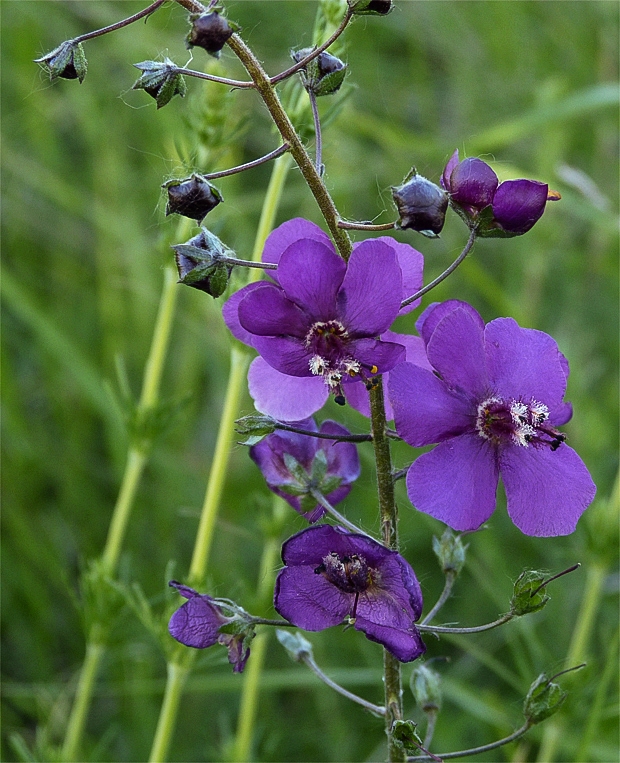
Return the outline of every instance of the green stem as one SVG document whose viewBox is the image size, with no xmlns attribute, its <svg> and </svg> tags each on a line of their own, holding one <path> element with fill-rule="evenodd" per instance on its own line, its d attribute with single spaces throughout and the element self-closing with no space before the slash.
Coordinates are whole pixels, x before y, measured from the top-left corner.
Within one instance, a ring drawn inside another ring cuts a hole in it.
<svg viewBox="0 0 620 763">
<path fill-rule="evenodd" d="M 157 404 L 159 390 L 173 323 L 177 292 L 175 274 L 170 266 L 164 270 L 164 281 L 151 345 L 144 372 L 142 389 L 138 407 L 138 414 L 145 413 Z M 62 760 L 72 761 L 77 759 L 92 697 L 96 675 L 105 650 L 103 629 L 95 623 L 88 636 L 85 659 L 81 669 L 73 705 L 70 714 L 62 750 Z M 114 509 L 102 558 L 103 565 L 106 573 L 111 576 L 115 574 L 126 530 L 143 470 L 148 459 L 148 448 L 143 442 L 140 447 L 134 445 L 130 446 L 122 482 Z"/>
<path fill-rule="evenodd" d="M 257 635 L 252 643 L 250 659 L 245 670 L 239 710 L 238 722 L 231 759 L 237 763 L 245 763 L 251 761 L 252 744 L 260 694 L 260 683 L 264 666 L 270 631 L 266 630 Z M 281 498 L 273 497 L 272 533 L 264 545 L 258 578 L 257 601 L 260 606 L 266 606 L 272 595 L 280 548 L 279 528 L 287 513 L 287 506 Z"/>
<path fill-rule="evenodd" d="M 395 500 L 389 439 L 386 433 L 386 420 L 382 376 L 374 378 L 370 394 L 371 424 L 377 471 L 377 479 L 383 544 L 397 552 L 399 548 L 397 526 L 397 510 Z M 405 761 L 405 754 L 402 746 L 393 738 L 392 729 L 394 721 L 402 719 L 402 687 L 400 663 L 391 653 L 384 649 L 384 675 L 386 732 L 388 740 L 388 761 Z"/>
<path fill-rule="evenodd" d="M 149 759 L 150 763 L 165 760 L 176 722 L 180 701 L 187 677 L 190 671 L 192 659 L 188 659 L 182 664 L 171 660 L 167 666 L 167 682 L 164 697 L 156 731 Z"/>
<path fill-rule="evenodd" d="M 216 518 L 227 472 L 231 446 L 236 438 L 234 423 L 238 415 L 240 399 L 243 392 L 250 358 L 249 354 L 233 346 L 230 357 L 231 363 L 227 390 L 223 407 L 209 479 L 200 519 L 194 550 L 189 572 L 189 580 L 197 584 L 202 583 L 206 572 Z"/>
<path fill-rule="evenodd" d="M 105 645 L 94 641 L 91 633 L 91 640 L 87 643 L 85 656 L 80 673 L 74 701 L 68 723 L 61 755 L 61 761 L 75 761 L 77 757 L 94 687 L 96 677 L 101 660 L 105 651 Z"/>
<path fill-rule="evenodd" d="M 235 440 L 234 422 L 238 415 L 239 403 L 243 389 L 250 356 L 234 345 L 231 349 L 231 361 L 227 391 L 219 427 L 213 459 L 189 572 L 189 580 L 197 586 L 201 585 L 205 577 L 215 524 L 230 455 L 230 446 Z M 166 690 L 149 759 L 150 763 L 157 763 L 166 759 L 176 723 L 179 702 L 185 679 L 191 668 L 191 662 L 180 664 L 182 657 L 169 661 Z M 265 241 L 274 224 L 286 177 L 291 161 L 288 153 L 276 158 L 264 201 L 252 255 L 253 261 L 259 261 Z M 257 645 L 261 649 L 260 643 L 252 645 L 252 659 L 248 664 L 247 672 L 255 661 Z M 261 271 L 252 271 L 248 274 L 250 282 L 260 277 Z"/>
</svg>

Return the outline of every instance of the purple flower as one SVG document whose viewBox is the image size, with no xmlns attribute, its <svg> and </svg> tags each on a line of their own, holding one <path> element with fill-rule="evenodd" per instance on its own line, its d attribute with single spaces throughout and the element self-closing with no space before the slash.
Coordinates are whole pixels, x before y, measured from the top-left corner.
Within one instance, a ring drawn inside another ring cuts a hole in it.
<svg viewBox="0 0 620 763">
<path fill-rule="evenodd" d="M 596 489 L 585 465 L 556 427 L 565 423 L 572 417 L 572 406 L 564 401 L 569 365 L 552 338 L 543 332 L 519 327 L 512 318 L 499 318 L 485 325 L 479 314 L 468 304 L 454 300 L 427 308 L 417 323 L 426 346 L 428 359 L 435 372 L 404 362 L 390 373 L 390 394 L 398 434 L 415 448 L 439 442 L 435 449 L 419 457 L 408 470 L 407 481 L 408 496 L 416 508 L 461 531 L 478 529 L 490 516 L 495 508 L 498 479 L 501 473 L 506 493 L 508 512 L 515 525 L 525 534 L 544 537 L 571 534 L 580 516 L 593 499 Z"/>
<path fill-rule="evenodd" d="M 556 191 L 549 191 L 548 185 L 537 181 L 522 179 L 504 181 L 500 183 L 495 173 L 488 164 L 477 158 L 468 158 L 459 162 L 459 154 L 457 149 L 445 167 L 440 184 L 449 192 L 452 206 L 465 220 L 469 226 L 477 225 L 479 237 L 510 237 L 525 234 L 539 220 L 545 209 L 546 202 L 558 200 L 560 196 Z"/>
<path fill-rule="evenodd" d="M 415 302 L 401 310 L 400 302 L 419 289 L 422 282 L 423 257 L 419 252 L 388 237 L 366 240 L 355 246 L 348 264 L 337 255 L 327 235 L 313 223 L 298 218 L 283 224 L 268 237 L 263 254 L 263 262 L 278 263 L 278 271 L 270 271 L 274 280 L 251 284 L 233 295 L 224 306 L 223 316 L 234 336 L 257 350 L 262 360 L 254 363 L 248 378 L 251 392 L 260 411 L 280 420 L 288 421 L 306 418 L 319 409 L 331 392 L 339 403 L 344 403 L 348 388 L 390 369 L 404 358 L 405 350 L 400 344 L 382 337 L 398 314 L 404 314 L 417 306 Z"/>
<path fill-rule="evenodd" d="M 346 619 L 371 640 L 380 643 L 402 662 L 412 661 L 424 653 L 425 647 L 414 624 L 422 612 L 422 597 L 420 587 L 412 568 L 402 556 L 365 536 L 349 533 L 327 524 L 307 529 L 293 536 L 283 544 L 282 557 L 286 566 L 279 573 L 276 581 L 274 605 L 279 614 L 298 627 L 311 631 L 318 631 L 340 624 Z"/>
<path fill-rule="evenodd" d="M 233 667 L 233 672 L 242 673 L 250 653 L 249 644 L 254 635 L 253 627 L 239 617 L 227 617 L 223 615 L 216 600 L 207 595 L 201 595 L 191 588 L 171 580 L 169 585 L 175 588 L 184 597 L 188 599 L 171 617 L 168 628 L 171 635 L 178 641 L 187 646 L 200 649 L 209 647 L 217 643 L 224 645 L 228 648 L 228 658 Z M 230 632 L 219 632 L 223 628 L 227 628 Z"/>
<path fill-rule="evenodd" d="M 326 511 L 309 493 L 313 489 L 322 493 L 333 506 L 343 500 L 350 492 L 352 483 L 360 476 L 360 465 L 356 445 L 351 442 L 339 442 L 280 430 L 269 435 L 250 448 L 250 456 L 260 468 L 270 489 L 285 500 L 312 524 L 323 516 Z M 337 435 L 350 435 L 349 431 L 338 423 L 324 420 L 319 429 L 312 418 L 299 422 L 295 422 L 295 426 L 309 431 Z"/>
</svg>

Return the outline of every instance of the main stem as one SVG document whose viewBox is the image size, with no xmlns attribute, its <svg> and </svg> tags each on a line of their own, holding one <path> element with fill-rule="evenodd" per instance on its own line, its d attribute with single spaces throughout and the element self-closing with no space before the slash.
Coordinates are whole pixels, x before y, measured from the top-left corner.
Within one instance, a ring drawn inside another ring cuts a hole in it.
<svg viewBox="0 0 620 763">
<path fill-rule="evenodd" d="M 382 537 L 385 545 L 394 550 L 399 550 L 397 526 L 397 509 L 395 501 L 389 440 L 386 433 L 386 420 L 382 376 L 374 379 L 370 394 L 371 424 L 376 465 Z M 402 763 L 405 759 L 404 748 L 393 739 L 392 728 L 395 720 L 402 720 L 402 692 L 400 662 L 384 648 L 384 674 L 386 735 L 388 739 L 388 761 Z"/>
<path fill-rule="evenodd" d="M 253 81 L 284 141 L 290 145 L 290 152 L 298 166 L 322 213 L 339 252 L 344 259 L 348 260 L 352 250 L 352 245 L 347 233 L 337 225 L 340 217 L 334 203 L 315 166 L 299 137 L 293 125 L 281 104 L 273 84 L 258 60 L 242 39 L 234 33 L 227 43 L 243 64 Z"/>
</svg>

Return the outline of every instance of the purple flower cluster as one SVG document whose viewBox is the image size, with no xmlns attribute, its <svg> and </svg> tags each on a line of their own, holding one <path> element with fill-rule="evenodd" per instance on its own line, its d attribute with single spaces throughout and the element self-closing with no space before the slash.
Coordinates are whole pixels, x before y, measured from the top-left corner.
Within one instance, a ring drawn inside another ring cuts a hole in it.
<svg viewBox="0 0 620 763">
<path fill-rule="evenodd" d="M 572 418 L 572 406 L 564 401 L 569 365 L 552 338 L 541 331 L 521 328 L 512 318 L 499 318 L 485 325 L 479 314 L 468 304 L 454 300 L 429 307 L 417 322 L 433 371 L 408 363 L 400 364 L 390 375 L 389 392 L 398 434 L 415 448 L 438 443 L 435 449 L 419 457 L 410 467 L 407 477 L 408 496 L 416 508 L 461 531 L 478 529 L 490 516 L 496 505 L 496 491 L 500 474 L 506 491 L 508 512 L 516 527 L 531 536 L 554 536 L 572 533 L 581 514 L 593 499 L 596 489 L 585 465 L 557 428 Z"/>
<path fill-rule="evenodd" d="M 493 169 L 485 162 L 477 158 L 468 158 L 459 162 L 459 152 L 456 150 L 445 167 L 441 180 L 441 185 L 450 195 L 450 202 L 455 210 L 471 225 L 476 225 L 479 237 L 510 237 L 524 234 L 531 229 L 544 213 L 546 202 L 558 200 L 561 196 L 556 192 L 550 191 L 547 184 L 536 181 L 524 179 L 509 180 L 500 183 Z"/>
<path fill-rule="evenodd" d="M 347 621 L 373 641 L 380 643 L 402 662 L 412 661 L 425 652 L 425 646 L 414 624 L 419 618 L 422 610 L 422 597 L 420 587 L 412 568 L 403 557 L 368 537 L 346 532 L 328 525 L 304 529 L 283 544 L 282 556 L 285 566 L 278 574 L 274 598 L 275 608 L 282 616 L 295 625 L 310 631 L 320 631 Z"/>
</svg>

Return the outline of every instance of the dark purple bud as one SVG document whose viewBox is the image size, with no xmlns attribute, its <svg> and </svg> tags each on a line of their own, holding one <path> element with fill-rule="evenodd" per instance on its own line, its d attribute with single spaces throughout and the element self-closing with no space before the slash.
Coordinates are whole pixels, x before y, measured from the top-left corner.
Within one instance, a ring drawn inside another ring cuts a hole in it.
<svg viewBox="0 0 620 763">
<path fill-rule="evenodd" d="M 397 227 L 401 229 L 412 229 L 430 237 L 438 236 L 443 227 L 449 198 L 448 193 L 438 186 L 422 176 L 417 174 L 415 170 L 401 186 L 392 188 L 393 198 L 400 216 Z"/>
<path fill-rule="evenodd" d="M 175 65 L 170 59 L 166 58 L 163 62 L 147 61 L 133 65 L 144 73 L 134 84 L 131 89 L 143 89 L 156 100 L 158 109 L 164 106 L 176 95 L 185 96 L 186 92 L 186 86 L 185 81 Z"/>
<path fill-rule="evenodd" d="M 350 10 L 356 15 L 386 15 L 393 10 L 393 4 L 392 0 L 347 0 Z"/>
<path fill-rule="evenodd" d="M 222 48 L 236 30 L 216 10 L 212 12 L 191 16 L 192 27 L 186 38 L 186 44 L 189 49 L 195 46 L 203 48 L 206 52 L 219 59 Z"/>
<path fill-rule="evenodd" d="M 495 220 L 505 231 L 519 235 L 523 234 L 530 230 L 540 218 L 544 212 L 548 196 L 548 185 L 537 181 L 519 179 L 502 182 L 499 186 L 493 199 L 493 216 Z"/>
<path fill-rule="evenodd" d="M 306 89 L 311 91 L 317 96 L 329 95 L 338 91 L 345 78 L 347 65 L 337 57 L 327 52 L 322 52 L 304 67 L 302 76 Z M 299 62 L 312 52 L 312 48 L 306 48 L 292 53 L 292 57 L 295 62 Z"/>
<path fill-rule="evenodd" d="M 87 72 L 87 60 L 81 43 L 76 43 L 71 40 L 64 42 L 52 51 L 34 62 L 41 64 L 49 74 L 51 80 L 53 81 L 58 78 L 71 79 L 78 79 L 81 84 Z"/>
<path fill-rule="evenodd" d="M 447 190 L 451 193 L 451 199 L 462 207 L 471 208 L 473 212 L 478 212 L 492 203 L 495 192 L 498 186 L 498 178 L 490 166 L 478 158 L 468 158 L 458 164 L 453 170 L 449 178 Z"/>
<path fill-rule="evenodd" d="M 223 199 L 221 193 L 204 178 L 200 175 L 194 173 L 191 177 L 184 180 L 171 180 L 161 186 L 166 189 L 168 194 L 168 202 L 166 206 L 166 215 L 179 214 L 194 220 L 200 223 L 208 213 L 218 205 Z"/>
</svg>

